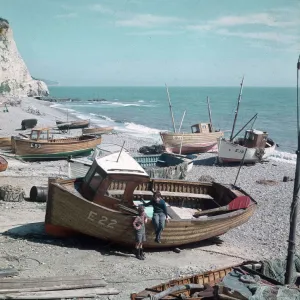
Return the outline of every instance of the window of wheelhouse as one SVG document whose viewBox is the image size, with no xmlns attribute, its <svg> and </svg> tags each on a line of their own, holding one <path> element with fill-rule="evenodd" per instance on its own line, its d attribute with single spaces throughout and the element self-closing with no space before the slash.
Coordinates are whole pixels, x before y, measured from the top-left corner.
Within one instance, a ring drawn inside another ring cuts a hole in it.
<svg viewBox="0 0 300 300">
<path fill-rule="evenodd" d="M 48 131 L 46 130 L 44 130 L 40 132 L 40 134 L 39 139 L 44 140 L 48 140 Z"/>
<path fill-rule="evenodd" d="M 31 135 L 31 139 L 33 140 L 37 140 L 39 135 L 39 131 L 35 130 L 32 130 Z"/>
<path fill-rule="evenodd" d="M 252 140 L 253 142 L 254 138 L 254 133 L 251 131 L 247 131 L 246 133 L 245 140 L 247 140 L 251 141 Z"/>
<path fill-rule="evenodd" d="M 99 171 L 99 169 L 96 163 L 93 163 L 93 164 L 86 175 L 84 180 L 85 182 L 94 193 L 95 193 L 102 182 L 104 178 Z"/>
</svg>

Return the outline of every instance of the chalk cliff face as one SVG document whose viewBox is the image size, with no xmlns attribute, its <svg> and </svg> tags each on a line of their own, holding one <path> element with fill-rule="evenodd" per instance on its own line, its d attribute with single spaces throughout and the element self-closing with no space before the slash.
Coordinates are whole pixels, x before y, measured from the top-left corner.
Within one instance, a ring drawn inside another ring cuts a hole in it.
<svg viewBox="0 0 300 300">
<path fill-rule="evenodd" d="M 8 95 L 21 96 L 34 96 L 43 95 L 45 96 L 49 94 L 47 86 L 43 81 L 33 79 L 30 74 L 27 67 L 19 53 L 15 42 L 13 37 L 13 33 L 8 21 L 4 19 L 0 18 L 0 94 Z"/>
</svg>

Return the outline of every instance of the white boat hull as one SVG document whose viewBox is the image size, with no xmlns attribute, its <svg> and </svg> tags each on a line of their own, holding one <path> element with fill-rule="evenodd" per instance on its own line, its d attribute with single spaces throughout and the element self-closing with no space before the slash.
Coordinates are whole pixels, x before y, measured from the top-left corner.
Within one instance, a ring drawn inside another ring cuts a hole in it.
<svg viewBox="0 0 300 300">
<path fill-rule="evenodd" d="M 242 146 L 238 144 L 235 144 L 223 138 L 219 138 L 221 139 L 218 139 L 218 159 L 219 163 L 241 162 L 244 157 L 244 162 L 247 163 L 255 163 L 261 160 L 259 156 L 260 155 L 257 155 L 258 148 L 249 148 Z M 262 156 L 262 160 L 266 159 L 267 158 L 274 152 L 276 146 L 276 142 L 274 144 L 270 146 L 265 148 Z"/>
</svg>

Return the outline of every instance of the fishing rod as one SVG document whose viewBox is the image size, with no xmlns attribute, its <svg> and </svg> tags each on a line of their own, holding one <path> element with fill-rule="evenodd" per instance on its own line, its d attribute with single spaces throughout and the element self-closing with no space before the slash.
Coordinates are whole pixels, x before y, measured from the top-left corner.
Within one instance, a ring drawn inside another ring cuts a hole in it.
<svg viewBox="0 0 300 300">
<path fill-rule="evenodd" d="M 240 86 L 240 90 L 238 98 L 237 107 L 235 113 L 234 121 L 233 123 L 230 139 L 231 142 L 233 138 L 233 135 L 236 123 L 238 113 L 239 109 L 239 107 L 242 95 L 243 85 L 244 80 L 244 76 L 243 76 Z"/>
<path fill-rule="evenodd" d="M 299 118 L 299 81 L 300 59 L 300 54 L 299 56 L 297 66 L 297 89 L 296 93 L 297 105 L 297 126 L 298 144 L 298 148 L 296 152 L 297 155 L 296 166 L 294 185 L 293 198 L 291 205 L 290 216 L 290 227 L 288 243 L 288 247 L 287 260 L 285 278 L 285 284 L 290 284 L 293 277 L 293 270 L 295 254 L 296 229 L 297 222 L 298 208 L 298 202 L 300 194 L 299 189 L 300 191 L 300 141 Z"/>
</svg>

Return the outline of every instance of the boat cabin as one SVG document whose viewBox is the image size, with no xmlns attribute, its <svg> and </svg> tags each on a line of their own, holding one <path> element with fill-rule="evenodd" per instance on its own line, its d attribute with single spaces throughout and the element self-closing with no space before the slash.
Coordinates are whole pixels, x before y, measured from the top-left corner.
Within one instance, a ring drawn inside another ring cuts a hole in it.
<svg viewBox="0 0 300 300">
<path fill-rule="evenodd" d="M 133 205 L 133 191 L 142 183 L 149 183 L 150 179 L 149 175 L 145 171 L 127 152 L 121 151 L 107 156 L 95 159 L 84 179 L 82 195 L 91 201 L 109 208 L 115 209 L 117 205 L 123 202 L 130 205 Z M 120 199 L 110 195 L 108 191 L 110 186 L 115 184 L 120 185 L 119 189 L 122 194 Z"/>
<path fill-rule="evenodd" d="M 30 139 L 33 140 L 37 141 L 38 140 L 48 140 L 50 139 L 49 130 L 51 129 L 47 128 L 36 128 L 31 130 Z"/>
<path fill-rule="evenodd" d="M 266 132 L 253 129 L 250 129 L 245 132 L 244 142 L 244 146 L 248 148 L 265 148 L 266 146 L 268 135 L 268 133 Z"/>
<path fill-rule="evenodd" d="M 208 133 L 212 132 L 212 127 L 210 123 L 201 123 L 197 124 L 191 126 L 192 133 Z"/>
</svg>

